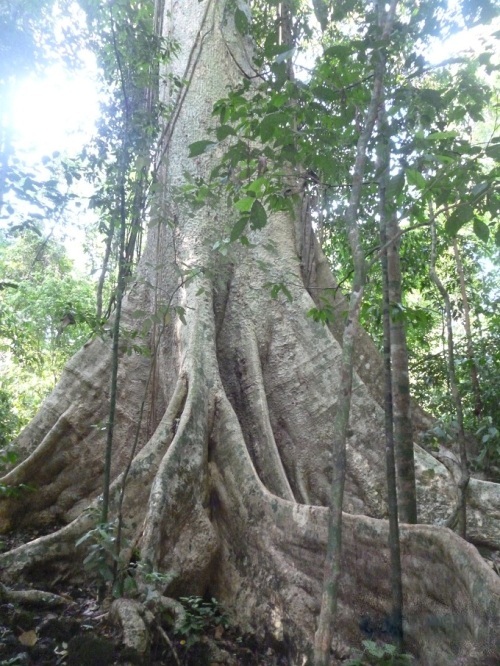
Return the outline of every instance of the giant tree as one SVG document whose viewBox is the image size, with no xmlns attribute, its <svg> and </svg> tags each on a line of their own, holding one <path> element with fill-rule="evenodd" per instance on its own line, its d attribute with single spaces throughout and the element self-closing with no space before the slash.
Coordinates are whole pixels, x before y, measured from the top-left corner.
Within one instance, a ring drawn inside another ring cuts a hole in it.
<svg viewBox="0 0 500 666">
<path fill-rule="evenodd" d="M 288 174 L 286 198 L 297 204 L 270 209 L 264 226 L 261 202 L 249 211 L 247 243 L 228 243 L 237 218 L 228 198 L 208 199 L 208 205 L 194 205 L 190 184 L 208 182 L 225 148 L 216 142 L 206 151 L 214 103 L 227 95 L 229 88 L 258 79 L 250 59 L 251 42 L 243 33 L 250 17 L 244 4 L 211 0 L 184 0 L 159 7 L 163 34 L 180 45 L 162 94 L 173 109 L 163 129 L 157 166 L 159 190 L 152 204 L 148 238 L 136 276 L 124 298 L 110 487 L 110 516 L 123 515 L 122 560 L 133 558 L 158 573 L 160 601 L 180 595 L 211 593 L 223 602 L 242 626 L 271 632 L 290 647 L 290 663 L 301 663 L 311 645 L 319 610 L 323 559 L 325 555 L 332 462 L 332 429 L 338 396 L 344 301 L 300 207 L 302 181 L 295 172 Z M 105 336 L 91 341 L 69 362 L 55 390 L 17 441 L 24 460 L 1 480 L 12 485 L 30 482 L 37 490 L 6 499 L 0 506 L 1 530 L 44 525 L 48 534 L 0 556 L 4 579 L 80 579 L 86 542 L 74 546 L 93 527 L 102 485 L 105 437 L 96 425 L 107 419 L 112 340 Z M 415 445 L 420 519 L 428 524 L 401 526 L 401 545 L 408 647 L 423 664 L 464 664 L 498 650 L 500 583 L 473 547 L 440 525 L 453 509 L 456 486 L 451 474 L 433 457 Z M 342 581 L 334 654 L 361 640 L 362 617 L 381 625 L 390 611 L 388 534 L 385 484 L 381 362 L 368 336 L 360 332 L 347 452 Z M 495 484 L 470 480 L 468 517 L 470 538 L 500 546 L 500 491 Z M 327 328 L 305 315 L 326 296 L 337 315 Z M 133 353 L 132 341 L 139 338 L 150 354 Z M 216 138 L 232 140 L 224 129 Z"/>
</svg>

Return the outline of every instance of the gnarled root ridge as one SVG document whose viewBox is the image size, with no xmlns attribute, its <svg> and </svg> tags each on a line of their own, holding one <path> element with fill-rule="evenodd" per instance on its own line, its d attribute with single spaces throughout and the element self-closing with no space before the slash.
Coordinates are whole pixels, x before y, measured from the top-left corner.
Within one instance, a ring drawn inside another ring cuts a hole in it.
<svg viewBox="0 0 500 666">
<path fill-rule="evenodd" d="M 187 313 L 187 324 L 177 330 L 179 353 L 167 372 L 176 379 L 173 388 L 163 391 L 163 416 L 150 436 L 144 430 L 129 472 L 122 510 L 124 521 L 124 549 L 154 571 L 169 574 L 158 590 L 159 597 L 209 593 L 219 599 L 245 629 L 272 633 L 289 646 L 290 664 L 300 664 L 311 646 L 318 614 L 327 531 L 327 510 L 322 507 L 331 475 L 328 432 L 336 402 L 327 388 L 336 384 L 338 350 L 327 331 L 319 332 L 313 349 L 309 344 L 315 324 L 303 316 L 311 301 L 298 290 L 292 303 L 245 299 L 239 287 L 249 276 L 235 272 L 221 317 L 212 302 L 209 283 L 201 296 L 189 296 L 198 305 Z M 471 546 L 443 527 L 421 525 L 401 527 L 407 645 L 423 666 L 471 664 L 474 659 L 500 654 L 500 581 Z M 368 633 L 390 641 L 390 608 L 388 530 L 384 519 L 383 458 L 375 449 L 383 427 L 380 410 L 359 381 L 354 397 L 346 507 L 372 516 L 345 514 L 344 527 L 342 588 L 335 648 L 339 654 L 348 645 L 357 645 Z M 92 485 L 85 469 L 85 455 L 102 456 L 102 443 L 91 434 L 80 449 L 77 437 L 80 416 L 63 400 L 64 425 L 55 413 L 53 425 L 45 424 L 45 460 L 63 490 L 58 491 L 46 473 L 38 490 L 6 505 L 5 525 L 22 514 L 22 523 L 53 514 L 70 522 L 63 528 L 0 556 L 0 566 L 6 581 L 17 577 L 82 576 L 83 545 L 75 552 L 75 541 L 94 525 L 92 514 L 81 510 L 84 505 L 98 505 L 96 484 Z M 134 650 L 147 650 L 147 626 L 151 617 L 135 602 L 119 601 L 114 612 Z M 453 497 L 453 486 L 445 469 L 423 452 L 418 459 L 425 483 L 424 512 L 431 514 L 434 501 L 444 513 L 444 504 L 434 493 L 432 481 Z M 133 428 L 123 429 L 117 447 L 118 455 L 111 492 L 111 513 L 116 515 L 128 447 L 130 452 Z M 71 480 L 77 459 L 83 479 L 70 502 L 70 485 L 64 471 L 69 464 Z M 26 483 L 36 449 L 12 475 Z M 478 491 L 475 497 L 478 532 L 485 509 Z M 139 364 L 141 383 L 145 383 L 146 370 Z M 101 447 L 100 452 L 89 453 L 90 444 Z M 130 403 L 126 394 L 121 407 Z"/>
<path fill-rule="evenodd" d="M 319 609 L 321 576 L 327 529 L 327 511 L 323 508 L 297 504 L 272 496 L 258 481 L 240 443 L 242 439 L 238 424 L 228 404 L 222 398 L 217 429 L 217 453 L 211 467 L 211 474 L 217 493 L 218 510 L 216 520 L 222 545 L 218 568 L 211 589 L 220 598 L 237 609 L 237 617 L 246 619 L 250 625 L 272 628 L 277 636 L 295 643 L 293 663 L 300 663 L 299 654 L 310 643 Z M 409 648 L 424 665 L 470 663 L 474 656 L 497 655 L 500 659 L 500 580 L 486 565 L 473 546 L 467 544 L 448 529 L 422 525 L 402 527 L 402 558 L 403 562 L 406 630 Z M 344 514 L 343 569 L 339 624 L 338 647 L 357 644 L 369 632 L 389 642 L 391 636 L 386 623 L 390 612 L 388 529 L 386 521 Z"/>
</svg>

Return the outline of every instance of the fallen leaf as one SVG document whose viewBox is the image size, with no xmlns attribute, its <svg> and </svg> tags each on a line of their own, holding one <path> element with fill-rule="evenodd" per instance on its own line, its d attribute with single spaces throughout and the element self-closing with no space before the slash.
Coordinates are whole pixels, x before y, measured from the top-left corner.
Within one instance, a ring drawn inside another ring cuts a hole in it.
<svg viewBox="0 0 500 666">
<path fill-rule="evenodd" d="M 38 639 L 35 630 L 31 630 L 22 633 L 18 638 L 20 643 L 25 646 L 32 647 L 36 644 Z"/>
<path fill-rule="evenodd" d="M 224 629 L 222 625 L 217 625 L 214 632 L 214 636 L 216 640 L 220 640 L 222 638 L 224 631 Z"/>
</svg>

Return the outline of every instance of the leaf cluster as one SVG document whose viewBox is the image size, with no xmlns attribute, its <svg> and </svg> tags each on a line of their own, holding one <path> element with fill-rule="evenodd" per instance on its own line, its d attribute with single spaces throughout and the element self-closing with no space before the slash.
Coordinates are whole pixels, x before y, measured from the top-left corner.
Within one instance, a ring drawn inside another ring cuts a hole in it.
<svg viewBox="0 0 500 666">
<path fill-rule="evenodd" d="M 202 636 L 215 628 L 220 626 L 226 629 L 229 627 L 229 618 L 220 603 L 214 597 L 207 600 L 198 596 L 192 596 L 188 597 L 181 597 L 180 600 L 185 610 L 185 614 L 176 630 L 177 634 L 185 639 L 187 649 L 199 641 Z"/>
<path fill-rule="evenodd" d="M 346 666 L 411 666 L 413 659 L 409 654 L 401 654 L 394 645 L 368 640 L 364 640 L 363 645 L 364 651 L 357 657 L 346 662 Z"/>
</svg>

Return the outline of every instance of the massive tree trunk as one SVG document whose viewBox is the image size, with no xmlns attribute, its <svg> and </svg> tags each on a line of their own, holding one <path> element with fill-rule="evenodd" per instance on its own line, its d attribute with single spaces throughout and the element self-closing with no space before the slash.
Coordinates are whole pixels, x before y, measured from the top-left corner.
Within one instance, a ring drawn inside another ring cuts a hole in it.
<svg viewBox="0 0 500 666">
<path fill-rule="evenodd" d="M 290 645 L 290 663 L 302 664 L 313 637 L 318 612 L 327 532 L 327 505 L 332 474 L 331 429 L 336 408 L 342 316 L 331 330 L 306 317 L 315 297 L 336 285 L 308 227 L 284 213 L 272 215 L 266 228 L 254 236 L 255 247 L 233 247 L 226 259 L 212 252 L 213 243 L 226 235 L 233 219 L 224 204 L 194 210 L 178 196 L 187 171 L 203 178 L 211 170 L 218 151 L 189 160 L 188 144 L 207 137 L 212 106 L 247 67 L 242 39 L 232 27 L 230 4 L 211 0 L 172 0 L 163 30 L 182 44 L 174 73 L 188 83 L 179 95 L 165 138 L 161 175 L 163 186 L 136 281 L 123 305 L 124 332 L 137 329 L 139 311 L 146 318 L 170 304 L 184 308 L 186 323 L 168 317 L 160 337 L 146 339 L 153 356 L 127 354 L 127 335 L 123 335 L 112 469 L 111 514 L 116 513 L 121 479 L 132 451 L 137 425 L 141 428 L 124 495 L 124 546 L 156 570 L 170 574 L 162 593 L 169 595 L 210 593 L 224 603 L 243 627 L 271 631 Z M 4 579 L 81 578 L 84 547 L 75 548 L 75 541 L 94 524 L 88 506 L 97 505 L 101 491 L 105 436 L 97 424 L 107 419 L 111 340 L 95 339 L 69 362 L 57 387 L 18 440 L 25 459 L 2 480 L 7 484 L 30 483 L 37 490 L 4 500 L 0 506 L 0 524 L 3 530 L 43 524 L 55 531 L 0 556 Z M 473 658 L 498 653 L 500 582 L 473 547 L 444 527 L 418 524 L 401 528 L 407 644 L 423 665 L 472 664 Z M 386 504 L 381 362 L 367 336 L 361 333 L 348 445 L 342 585 L 336 649 L 360 643 L 365 619 L 381 627 L 391 608 Z M 457 487 L 453 472 L 416 445 L 420 520 L 443 524 L 455 505 Z M 472 480 L 469 489 L 469 537 L 500 548 L 500 491 L 495 484 Z M 272 299 L 265 283 L 285 282 L 294 299 Z M 181 284 L 178 268 L 200 267 L 199 277 Z M 344 310 L 340 296 L 334 306 Z M 138 418 L 145 398 L 144 418 Z"/>
</svg>

